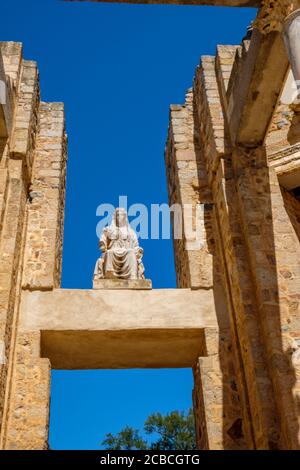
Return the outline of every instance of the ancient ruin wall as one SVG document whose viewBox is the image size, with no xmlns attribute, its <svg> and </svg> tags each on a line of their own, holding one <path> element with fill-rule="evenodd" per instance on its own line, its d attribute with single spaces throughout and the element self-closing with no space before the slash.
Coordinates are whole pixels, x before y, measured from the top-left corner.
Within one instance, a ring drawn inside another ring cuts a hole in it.
<svg viewBox="0 0 300 470">
<path fill-rule="evenodd" d="M 1 446 L 5 448 L 21 448 L 25 449 L 44 448 L 47 441 L 47 429 L 50 386 L 50 365 L 48 360 L 40 359 L 40 339 L 34 335 L 18 335 L 19 304 L 22 288 L 31 289 L 51 289 L 60 284 L 62 232 L 65 184 L 66 142 L 63 105 L 58 103 L 41 103 L 40 98 L 37 66 L 35 62 L 24 60 L 22 56 L 22 44 L 11 43 L 1 43 L 1 55 L 6 77 L 11 87 L 12 127 L 6 138 L 2 139 L 2 149 L 0 173 L 1 186 L 0 191 L 1 224 L 0 245 L 0 341 L 1 351 L 0 400 Z"/>
</svg>

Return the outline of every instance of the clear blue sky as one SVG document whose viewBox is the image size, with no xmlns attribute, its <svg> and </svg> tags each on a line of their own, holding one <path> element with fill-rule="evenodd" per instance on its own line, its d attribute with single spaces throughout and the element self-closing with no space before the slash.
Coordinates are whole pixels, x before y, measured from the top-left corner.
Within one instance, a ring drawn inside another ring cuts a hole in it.
<svg viewBox="0 0 300 470">
<path fill-rule="evenodd" d="M 193 74 L 201 55 L 213 54 L 217 44 L 239 44 L 248 24 L 255 14 L 254 9 L 242 9 L 211 7 L 128 5 L 62 2 L 58 0 L 1 0 L 1 27 L 0 40 L 23 41 L 25 58 L 37 61 L 39 65 L 42 99 L 46 101 L 61 101 L 65 103 L 69 149 L 62 288 L 90 288 L 92 273 L 98 253 L 96 233 L 96 207 L 104 201 L 117 205 L 118 195 L 127 195 L 129 204 L 137 202 L 146 204 L 167 202 L 165 174 L 163 154 L 168 124 L 168 105 L 183 103 L 186 89 L 191 86 Z M 190 370 L 128 371 L 53 371 L 52 378 L 50 444 L 52 449 L 97 449 L 106 432 L 116 432 L 126 424 L 140 428 L 148 414 L 157 411 L 166 412 L 175 409 L 187 409 L 191 404 L 192 377 Z M 171 241 L 142 241 L 147 278 L 151 277 L 155 288 L 175 287 L 174 265 Z"/>
</svg>

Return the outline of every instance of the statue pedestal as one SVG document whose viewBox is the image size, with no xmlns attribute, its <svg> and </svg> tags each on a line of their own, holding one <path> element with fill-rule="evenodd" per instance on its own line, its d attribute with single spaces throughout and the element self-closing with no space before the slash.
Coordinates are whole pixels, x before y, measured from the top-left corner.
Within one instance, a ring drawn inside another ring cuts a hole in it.
<svg viewBox="0 0 300 470">
<path fill-rule="evenodd" d="M 93 279 L 93 289 L 106 289 L 110 290 L 115 289 L 121 289 L 144 290 L 148 290 L 152 289 L 152 281 L 148 279 L 127 280 L 117 279 Z"/>
</svg>

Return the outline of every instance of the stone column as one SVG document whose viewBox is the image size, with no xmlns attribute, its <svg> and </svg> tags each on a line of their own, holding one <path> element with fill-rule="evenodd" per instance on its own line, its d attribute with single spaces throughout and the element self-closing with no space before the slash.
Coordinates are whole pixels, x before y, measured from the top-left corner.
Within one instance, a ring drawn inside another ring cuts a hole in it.
<svg viewBox="0 0 300 470">
<path fill-rule="evenodd" d="M 299 321 L 300 305 L 300 250 L 299 239 L 296 231 L 297 221 L 293 224 L 287 211 L 294 212 L 287 198 L 283 198 L 277 175 L 273 169 L 269 167 L 265 148 L 246 149 L 239 147 L 233 151 L 233 164 L 235 179 L 237 202 L 243 233 L 247 248 L 246 258 L 254 284 L 252 297 L 255 297 L 255 310 L 249 310 L 246 321 L 249 327 L 251 317 L 257 321 L 260 335 L 259 341 L 263 343 L 263 361 L 256 365 L 255 377 L 264 393 L 261 404 L 275 420 L 267 422 L 267 429 L 269 433 L 268 449 L 300 449 L 299 416 L 300 374 L 300 325 Z M 255 416 L 258 408 L 250 404 Z M 295 203 L 296 212 L 299 208 Z"/>
<path fill-rule="evenodd" d="M 287 49 L 288 55 L 294 78 L 297 88 L 297 102 L 300 98 L 300 8 L 289 14 L 284 23 L 283 35 L 285 44 Z"/>
<path fill-rule="evenodd" d="M 197 448 L 201 450 L 224 450 L 223 423 L 224 419 L 223 386 L 223 375 L 219 359 L 218 349 L 219 337 L 219 332 L 213 328 L 205 328 L 204 333 L 207 357 L 199 357 L 193 368 L 194 381 L 193 402 L 196 425 L 196 436 Z"/>
<path fill-rule="evenodd" d="M 11 378 L 12 391 L 9 396 L 8 411 L 4 424 L 2 449 L 7 450 L 46 450 L 48 446 L 49 417 L 50 399 L 51 367 L 49 359 L 40 357 L 40 346 L 41 348 L 40 332 L 36 331 L 29 332 L 25 331 L 19 331 L 16 341 L 16 352 L 13 370 L 13 374 Z"/>
</svg>

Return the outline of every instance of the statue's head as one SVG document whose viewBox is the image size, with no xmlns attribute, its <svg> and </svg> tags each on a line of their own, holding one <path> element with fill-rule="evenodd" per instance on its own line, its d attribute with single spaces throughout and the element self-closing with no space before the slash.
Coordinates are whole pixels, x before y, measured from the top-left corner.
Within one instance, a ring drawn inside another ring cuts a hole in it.
<svg viewBox="0 0 300 470">
<path fill-rule="evenodd" d="M 123 208 L 116 208 L 114 216 L 114 218 L 116 226 L 120 227 L 125 226 L 128 224 L 127 213 L 125 209 Z"/>
</svg>

